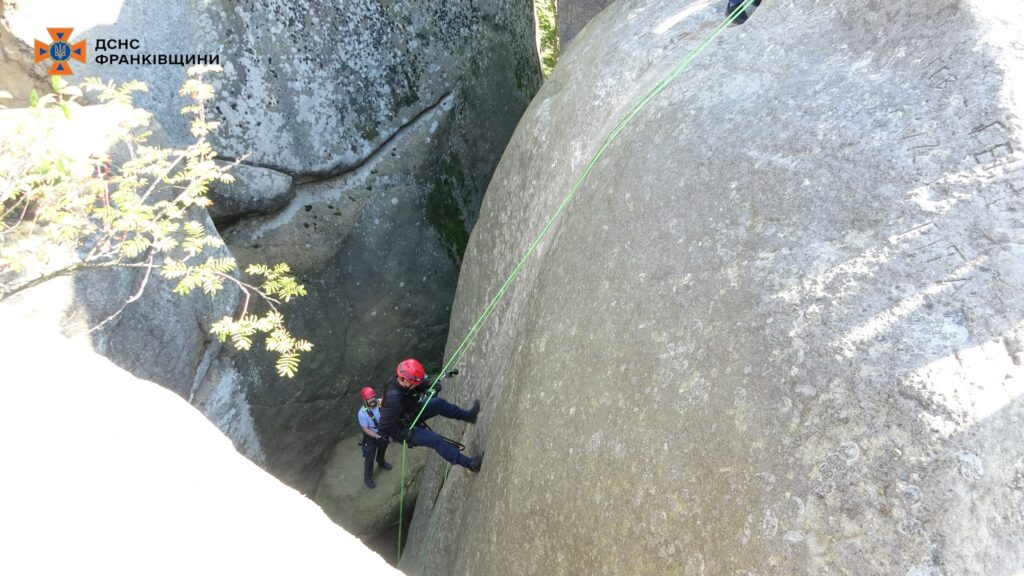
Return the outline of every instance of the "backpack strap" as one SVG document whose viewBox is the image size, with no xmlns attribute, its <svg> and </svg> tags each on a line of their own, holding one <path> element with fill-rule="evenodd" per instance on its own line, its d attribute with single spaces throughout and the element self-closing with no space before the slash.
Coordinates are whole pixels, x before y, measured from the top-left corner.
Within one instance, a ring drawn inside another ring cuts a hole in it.
<svg viewBox="0 0 1024 576">
<path fill-rule="evenodd" d="M 380 432 L 379 422 L 375 416 L 374 417 L 373 411 L 364 406 L 361 410 L 364 410 L 376 429 L 379 435 Z"/>
</svg>

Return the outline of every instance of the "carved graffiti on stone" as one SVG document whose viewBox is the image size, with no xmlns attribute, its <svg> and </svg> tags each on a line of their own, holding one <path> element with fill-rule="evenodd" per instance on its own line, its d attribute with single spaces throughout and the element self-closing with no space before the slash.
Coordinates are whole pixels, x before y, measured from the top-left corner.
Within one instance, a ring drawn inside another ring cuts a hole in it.
<svg viewBox="0 0 1024 576">
<path fill-rule="evenodd" d="M 972 156 L 977 164 L 983 166 L 985 170 L 991 170 L 1010 161 L 1015 152 L 1014 147 L 1009 137 L 1009 132 L 1003 122 L 997 120 L 977 126 L 970 132 L 970 136 L 978 143 L 978 147 Z"/>
<path fill-rule="evenodd" d="M 944 89 L 957 82 L 959 79 L 949 66 L 946 65 L 945 59 L 940 57 L 933 60 L 926 65 L 925 79 L 934 88 Z"/>
</svg>

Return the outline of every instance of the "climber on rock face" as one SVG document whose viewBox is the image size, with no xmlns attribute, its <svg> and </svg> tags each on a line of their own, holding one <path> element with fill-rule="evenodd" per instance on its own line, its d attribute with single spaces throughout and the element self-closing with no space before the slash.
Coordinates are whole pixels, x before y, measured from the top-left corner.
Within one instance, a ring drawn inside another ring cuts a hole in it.
<svg viewBox="0 0 1024 576">
<path fill-rule="evenodd" d="M 398 364 L 396 376 L 390 380 L 384 394 L 384 401 L 380 422 L 380 431 L 385 437 L 395 441 L 406 441 L 410 447 L 425 446 L 434 449 L 448 462 L 478 473 L 483 459 L 483 452 L 471 458 L 461 453 L 458 448 L 442 436 L 421 425 L 432 417 L 438 415 L 475 424 L 480 408 L 479 400 L 475 401 L 471 409 L 466 410 L 437 396 L 431 397 L 427 394 L 430 384 L 423 365 L 414 359 L 407 359 Z M 409 429 L 422 408 L 422 413 L 416 427 Z M 435 386 L 434 391 L 439 392 L 441 387 Z"/>
<path fill-rule="evenodd" d="M 378 427 L 381 417 L 379 405 L 375 391 L 369 387 L 363 387 L 360 393 L 364 404 L 360 409 L 358 415 L 358 420 L 363 432 L 363 437 L 360 444 L 364 461 L 364 482 L 368 488 L 374 489 L 376 485 L 372 478 L 374 459 L 383 470 L 391 470 L 393 466 L 385 461 L 385 452 L 389 443 L 386 438 L 382 437 Z"/>
</svg>

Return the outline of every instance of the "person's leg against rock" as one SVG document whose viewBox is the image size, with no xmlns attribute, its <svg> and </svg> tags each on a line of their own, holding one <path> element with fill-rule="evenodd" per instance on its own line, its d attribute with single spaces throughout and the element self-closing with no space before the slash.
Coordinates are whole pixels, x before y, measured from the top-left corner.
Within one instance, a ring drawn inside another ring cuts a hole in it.
<svg viewBox="0 0 1024 576">
<path fill-rule="evenodd" d="M 466 410 L 440 397 L 434 397 L 428 401 L 422 415 L 421 420 L 426 420 L 434 416 L 439 415 L 446 417 L 471 423 L 475 423 L 480 409 L 480 403 L 477 399 L 470 409 Z"/>
<path fill-rule="evenodd" d="M 433 449 L 444 459 L 450 463 L 464 467 L 469 467 L 471 463 L 470 458 L 461 453 L 457 448 L 448 442 L 441 436 L 431 430 L 424 428 L 415 428 L 411 434 L 411 441 L 417 446 L 425 446 Z"/>
</svg>

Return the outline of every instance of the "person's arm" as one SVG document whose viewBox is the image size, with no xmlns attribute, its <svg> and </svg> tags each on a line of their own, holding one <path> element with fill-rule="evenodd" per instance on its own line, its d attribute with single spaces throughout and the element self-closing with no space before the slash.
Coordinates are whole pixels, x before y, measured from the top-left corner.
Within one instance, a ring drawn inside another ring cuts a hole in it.
<svg viewBox="0 0 1024 576">
<path fill-rule="evenodd" d="M 428 394 L 431 387 L 431 382 L 429 376 L 425 376 L 423 382 L 422 382 L 411 390 L 413 392 L 422 396 L 424 396 Z M 435 396 L 439 393 L 441 389 L 440 382 L 434 388 Z"/>
</svg>

